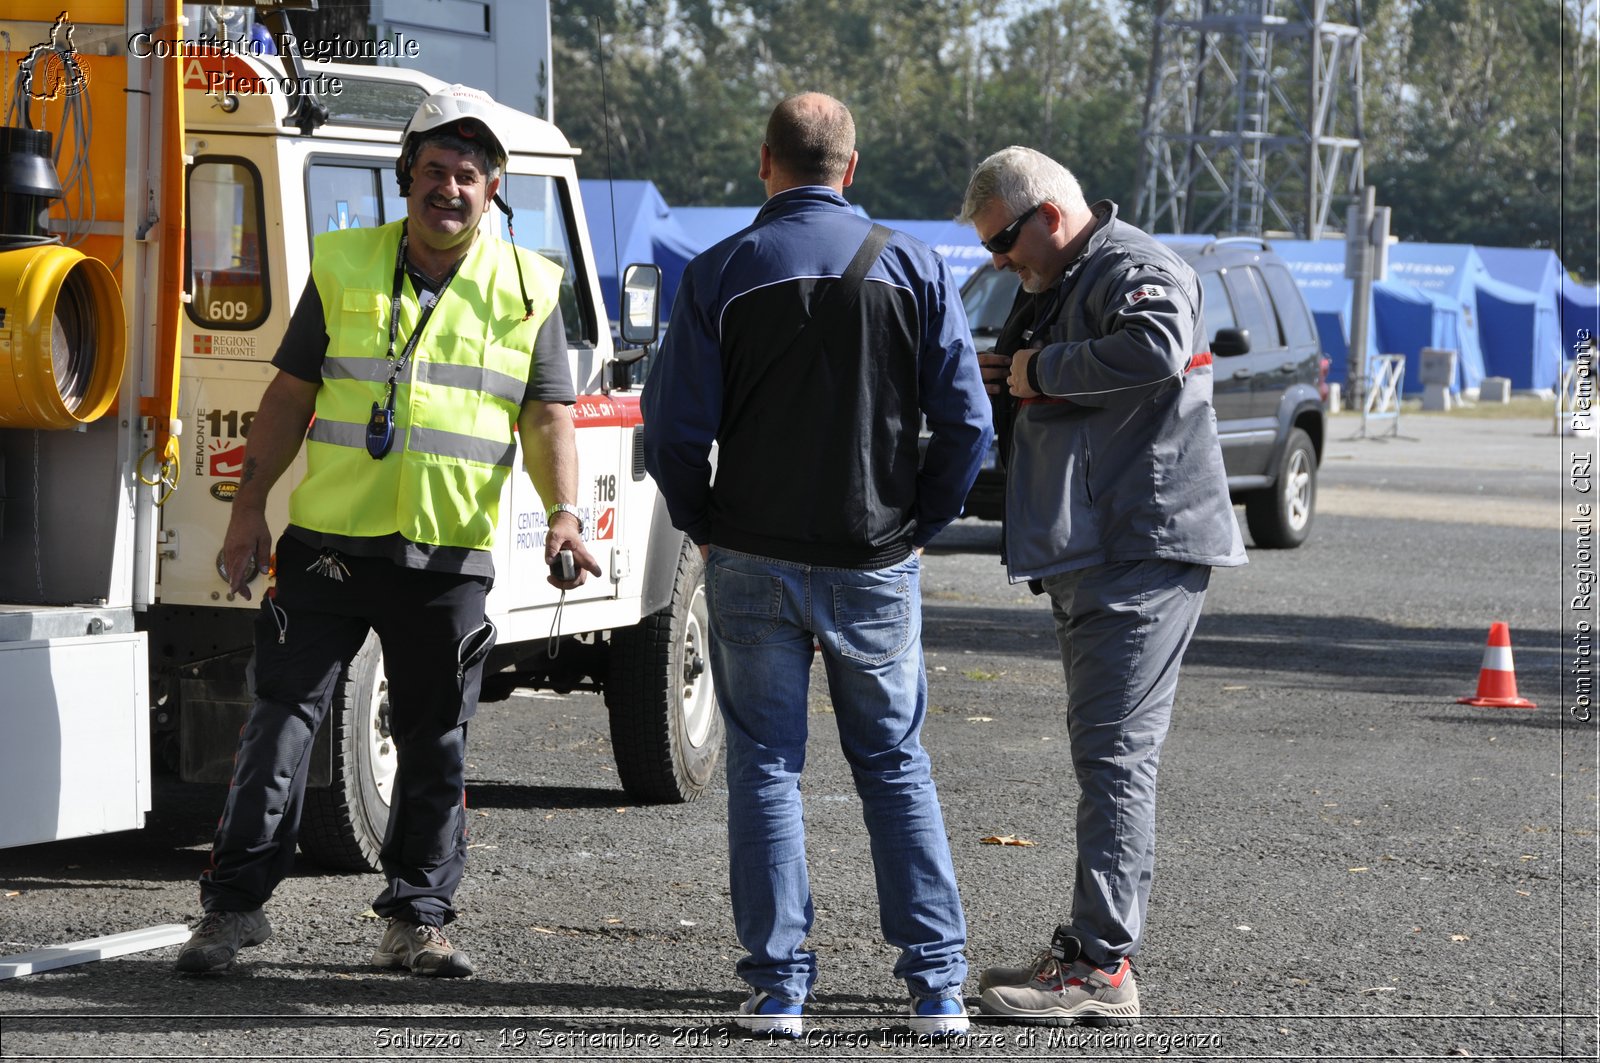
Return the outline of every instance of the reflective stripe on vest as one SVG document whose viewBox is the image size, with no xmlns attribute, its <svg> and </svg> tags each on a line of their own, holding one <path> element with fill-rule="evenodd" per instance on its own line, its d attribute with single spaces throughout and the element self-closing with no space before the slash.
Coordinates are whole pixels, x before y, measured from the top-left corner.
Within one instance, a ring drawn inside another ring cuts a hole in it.
<svg viewBox="0 0 1600 1063">
<path fill-rule="evenodd" d="M 486 393 L 520 407 L 526 391 L 525 382 L 510 375 L 482 366 L 456 365 L 421 361 L 415 368 L 414 381 Z M 387 380 L 389 365 L 387 359 L 329 357 L 324 361 L 323 380 L 344 379 L 383 383 Z"/>
<path fill-rule="evenodd" d="M 509 468 L 514 464 L 516 444 L 503 445 L 470 436 L 440 430 L 417 427 L 411 430 L 406 440 L 406 449 L 412 452 Z M 365 454 L 365 425 L 317 420 L 307 434 L 308 441 L 356 449 Z"/>
<path fill-rule="evenodd" d="M 290 498 L 290 521 L 313 530 L 352 536 L 401 535 L 416 543 L 485 549 L 492 546 L 500 499 L 516 455 L 515 425 L 533 369 L 531 354 L 539 326 L 556 303 L 561 270 L 536 254 L 521 254 L 535 313 L 525 319 L 511 246 L 486 234 L 479 236 L 450 286 L 443 293 L 410 362 L 396 386 L 396 445 L 384 459 L 376 461 L 365 450 L 365 431 L 373 402 L 382 403 L 391 365 L 387 358 L 390 294 L 401 225 L 326 233 L 317 238 L 312 272 L 323 306 L 329 345 L 306 446 L 307 474 Z M 403 289 L 397 353 L 415 328 L 421 308 L 408 280 Z"/>
</svg>

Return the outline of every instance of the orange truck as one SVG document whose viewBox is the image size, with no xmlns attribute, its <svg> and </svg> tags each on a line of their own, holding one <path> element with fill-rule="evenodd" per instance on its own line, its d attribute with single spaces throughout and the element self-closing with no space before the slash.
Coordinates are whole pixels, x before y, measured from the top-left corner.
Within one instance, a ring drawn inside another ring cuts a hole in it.
<svg viewBox="0 0 1600 1063">
<path fill-rule="evenodd" d="M 9 0 L 0 27 L 26 56 L 6 94 L 0 141 L 0 809 L 0 848 L 139 827 L 151 805 L 151 773 L 169 769 L 187 780 L 226 782 L 248 704 L 254 603 L 233 599 L 217 565 L 247 435 L 279 341 L 309 275 L 312 237 L 325 229 L 386 223 L 404 213 L 392 176 L 402 124 L 441 81 L 405 68 L 303 63 L 280 8 L 256 5 L 279 54 L 263 55 L 247 41 L 185 39 L 180 5 L 164 0 L 76 3 L 69 13 L 37 0 Z M 574 382 L 585 539 L 607 572 L 561 600 L 544 578 L 545 509 L 524 476 L 506 487 L 489 608 L 502 640 L 485 681 L 484 700 L 506 699 L 517 688 L 603 691 L 621 784 L 637 800 L 690 801 L 708 785 L 723 734 L 709 674 L 700 555 L 671 524 L 643 464 L 637 382 L 656 329 L 654 267 L 630 268 L 621 330 L 638 349 L 617 351 L 603 306 L 569 142 L 550 122 L 503 108 L 509 161 L 502 189 L 516 213 L 514 227 L 493 210 L 484 223 L 564 267 L 561 295 Z M 373 868 L 386 823 L 394 765 L 381 650 L 372 638 L 349 666 L 313 755 L 301 850 L 330 868 Z M 287 489 L 277 491 L 269 523 L 285 525 Z"/>
</svg>

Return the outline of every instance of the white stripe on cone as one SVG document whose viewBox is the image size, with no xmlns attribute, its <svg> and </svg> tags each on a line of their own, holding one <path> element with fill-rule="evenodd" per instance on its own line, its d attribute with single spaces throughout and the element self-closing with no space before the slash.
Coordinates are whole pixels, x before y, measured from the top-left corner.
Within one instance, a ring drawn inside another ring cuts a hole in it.
<svg viewBox="0 0 1600 1063">
<path fill-rule="evenodd" d="M 1512 649 L 1509 645 L 1505 646 L 1488 645 L 1485 649 L 1481 668 L 1486 671 L 1514 672 L 1513 656 Z"/>
</svg>

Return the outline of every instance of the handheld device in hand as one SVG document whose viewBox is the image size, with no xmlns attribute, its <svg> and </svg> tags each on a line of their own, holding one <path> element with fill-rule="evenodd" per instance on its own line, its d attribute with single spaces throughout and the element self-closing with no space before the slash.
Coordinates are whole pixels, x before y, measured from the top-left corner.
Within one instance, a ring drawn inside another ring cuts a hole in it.
<svg viewBox="0 0 1600 1063">
<path fill-rule="evenodd" d="M 563 549 L 557 553 L 556 557 L 549 563 L 551 577 L 562 582 L 569 582 L 576 579 L 578 571 L 572 551 L 568 549 Z"/>
</svg>

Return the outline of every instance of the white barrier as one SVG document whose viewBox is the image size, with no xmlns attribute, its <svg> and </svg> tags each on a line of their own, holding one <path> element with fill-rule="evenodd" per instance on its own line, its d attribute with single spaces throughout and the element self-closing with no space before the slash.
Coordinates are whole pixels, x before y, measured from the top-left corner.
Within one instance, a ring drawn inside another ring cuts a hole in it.
<svg viewBox="0 0 1600 1063">
<path fill-rule="evenodd" d="M 1405 372 L 1405 357 L 1400 355 L 1380 355 L 1373 362 L 1376 372 L 1365 392 L 1362 413 L 1361 436 L 1375 438 L 1380 435 L 1399 435 L 1400 398 Z M 1379 433 L 1369 432 L 1369 423 L 1392 422 L 1386 431 Z"/>
<path fill-rule="evenodd" d="M 0 957 L 0 980 L 59 969 L 63 967 L 167 947 L 185 942 L 191 934 L 187 924 L 166 924 L 39 949 L 24 953 Z"/>
</svg>

